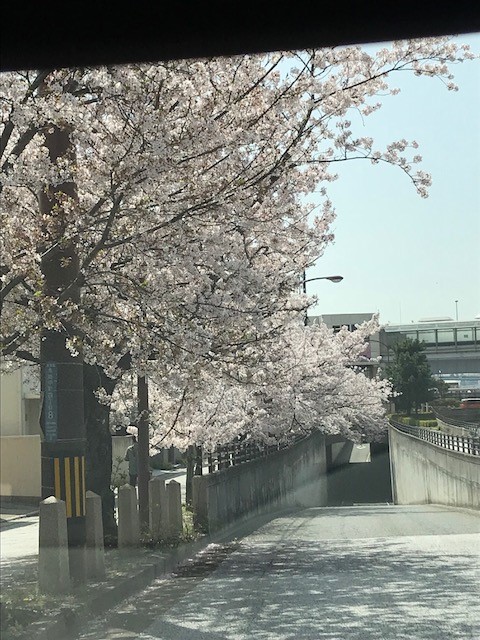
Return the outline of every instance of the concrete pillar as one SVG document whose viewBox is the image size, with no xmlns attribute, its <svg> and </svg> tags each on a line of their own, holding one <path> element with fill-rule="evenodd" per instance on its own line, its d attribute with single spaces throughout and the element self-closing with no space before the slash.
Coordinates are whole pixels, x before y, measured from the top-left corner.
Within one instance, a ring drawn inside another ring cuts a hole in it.
<svg viewBox="0 0 480 640">
<path fill-rule="evenodd" d="M 104 545 L 103 538 L 102 505 L 100 496 L 91 491 L 86 491 L 86 565 L 87 577 L 96 580 L 101 580 L 105 579 Z"/>
<path fill-rule="evenodd" d="M 40 502 L 39 508 L 39 547 L 38 578 L 39 590 L 44 593 L 58 594 L 68 592 L 71 586 L 67 532 L 66 507 L 65 502 L 52 496 Z"/>
<path fill-rule="evenodd" d="M 182 506 L 181 499 L 181 484 L 172 479 L 166 486 L 166 490 L 168 505 L 168 513 L 169 535 L 173 537 L 180 536 L 183 532 Z"/>
<path fill-rule="evenodd" d="M 136 489 L 130 485 L 127 484 L 119 488 L 118 495 L 118 548 L 123 547 L 138 546 L 140 542 L 140 525 Z"/>
<path fill-rule="evenodd" d="M 158 476 L 149 481 L 149 521 L 150 533 L 155 540 L 167 538 L 168 534 L 169 528 L 167 495 L 166 493 L 165 480 Z"/>
</svg>

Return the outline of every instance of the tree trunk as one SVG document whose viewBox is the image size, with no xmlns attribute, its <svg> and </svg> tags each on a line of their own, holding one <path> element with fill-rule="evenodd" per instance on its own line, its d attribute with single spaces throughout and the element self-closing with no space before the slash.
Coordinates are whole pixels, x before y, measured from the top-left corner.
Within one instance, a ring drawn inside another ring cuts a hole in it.
<svg viewBox="0 0 480 640">
<path fill-rule="evenodd" d="M 148 382 L 146 376 L 139 376 L 137 379 L 137 395 L 139 419 L 138 422 L 138 494 L 140 521 L 141 526 L 143 530 L 147 531 L 149 526 L 149 482 L 150 478 L 149 455 L 149 415 Z"/>
<path fill-rule="evenodd" d="M 42 398 L 41 426 L 44 436 L 41 448 L 42 499 L 52 496 L 65 500 L 66 508 L 70 572 L 75 583 L 84 583 L 86 579 L 85 553 L 86 528 L 84 470 L 85 466 L 85 442 L 83 382 L 83 360 L 81 352 L 73 356 L 66 343 L 67 337 L 74 338 L 76 332 L 60 326 L 53 330 L 44 326 L 41 331 L 40 350 Z M 78 280 L 80 268 L 77 247 L 77 239 L 66 232 L 78 203 L 76 185 L 71 179 L 61 182 L 55 181 L 51 184 L 45 184 L 38 193 L 39 211 L 41 218 L 41 240 L 37 249 L 41 257 L 42 287 L 45 296 L 57 300 L 62 299 L 79 303 L 81 293 Z M 75 151 L 69 126 L 60 127 L 53 124 L 47 127 L 44 145 L 52 165 L 64 164 L 73 168 L 76 164 Z"/>
<path fill-rule="evenodd" d="M 101 385 L 110 396 L 115 388 L 115 381 L 107 377 L 101 367 L 84 364 L 84 385 L 85 403 L 84 408 L 86 425 L 87 445 L 86 465 L 87 469 L 86 478 L 86 488 L 101 496 L 102 502 L 102 510 L 104 534 L 106 544 L 115 544 L 117 537 L 117 526 L 114 514 L 115 499 L 111 485 L 112 463 L 112 439 L 109 422 L 110 407 L 99 402 L 94 393 Z"/>
<path fill-rule="evenodd" d="M 193 499 L 193 480 L 195 461 L 195 449 L 194 445 L 189 445 L 187 449 L 186 460 L 186 504 L 191 506 Z"/>
</svg>

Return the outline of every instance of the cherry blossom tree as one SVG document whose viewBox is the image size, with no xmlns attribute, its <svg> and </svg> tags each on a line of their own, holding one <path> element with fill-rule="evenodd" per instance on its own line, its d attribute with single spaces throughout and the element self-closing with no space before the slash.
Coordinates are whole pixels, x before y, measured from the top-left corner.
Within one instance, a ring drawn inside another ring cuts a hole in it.
<svg viewBox="0 0 480 640">
<path fill-rule="evenodd" d="M 2 170 L 0 271 L 1 277 L 1 353 L 6 361 L 40 361 L 41 336 L 59 340 L 74 358 L 84 359 L 87 428 L 91 479 L 100 471 L 99 451 L 104 462 L 102 474 L 89 487 L 104 495 L 109 482 L 109 457 L 108 398 L 125 368 L 142 373 L 155 362 L 155 377 L 168 387 L 172 373 L 205 387 L 213 374 L 217 396 L 227 380 L 238 378 L 230 393 L 238 391 L 242 368 L 260 376 L 266 347 L 279 350 L 285 339 L 298 345 L 321 338 L 295 336 L 290 324 L 312 301 L 297 291 L 304 270 L 319 258 L 332 237 L 330 227 L 335 214 L 325 186 L 335 178 L 334 164 L 355 159 L 394 165 L 406 174 L 421 196 L 426 196 L 431 177 L 416 166 L 421 162 L 416 141 L 395 140 L 385 149 L 376 149 L 372 138 L 352 136 L 349 114 L 360 113 L 365 119 L 380 106 L 381 97 L 395 93 L 394 74 L 408 72 L 441 80 L 454 90 L 451 65 L 473 57 L 468 48 L 444 38 L 399 42 L 370 54 L 358 47 L 199 60 L 185 60 L 113 67 L 2 73 L 0 158 Z M 308 425 L 308 382 L 300 393 L 296 386 L 288 402 Z M 247 393 L 248 411 L 254 406 L 250 388 Z M 277 397 L 277 414 L 288 409 Z M 315 192 L 322 204 L 307 200 Z M 358 385 L 360 378 L 353 376 L 348 384 Z"/>
<path fill-rule="evenodd" d="M 468 50 L 443 38 L 401 42 L 370 55 L 358 47 L 193 61 L 179 61 L 96 69 L 75 69 L 3 74 L 2 79 L 2 268 L 2 354 L 7 355 L 38 354 L 38 334 L 42 326 L 57 329 L 72 326 L 71 349 L 81 340 L 86 361 L 100 364 L 113 374 L 127 345 L 131 359 L 139 365 L 155 350 L 161 351 L 164 362 L 191 353 L 208 359 L 225 344 L 230 355 L 236 340 L 248 331 L 250 341 L 274 326 L 270 318 L 292 310 L 291 299 L 301 271 L 319 257 L 329 239 L 333 211 L 326 195 L 322 209 L 312 221 L 313 205 L 303 204 L 301 199 L 335 178 L 330 169 L 335 162 L 358 158 L 400 166 L 424 197 L 431 178 L 414 167 L 422 159 L 414 152 L 416 141 L 396 140 L 383 151 L 375 150 L 371 137 L 353 138 L 348 117 L 350 110 L 367 116 L 380 107 L 377 96 L 397 92 L 387 83 L 395 73 L 407 71 L 444 80 L 454 90 L 449 65 L 473 56 Z M 65 251 L 60 269 L 79 263 L 61 291 L 44 292 L 41 262 L 60 243 Z M 47 141 L 57 129 L 63 131 L 72 146 L 71 153 L 52 158 Z M 40 202 L 48 185 L 75 185 L 51 194 L 55 206 L 41 212 Z M 71 300 L 74 287 L 81 287 L 81 301 Z M 70 243 L 72 256 L 64 248 Z"/>
<path fill-rule="evenodd" d="M 386 427 L 384 406 L 391 392 L 390 383 L 377 377 L 369 378 L 360 370 L 368 337 L 379 329 L 378 318 L 374 317 L 370 322 L 365 322 L 352 332 L 344 327 L 336 334 L 324 324 L 306 327 L 296 322 L 289 325 L 281 337 L 262 343 L 261 348 L 255 348 L 255 366 L 232 367 L 221 375 L 211 370 L 204 369 L 194 372 L 171 371 L 167 381 L 156 378 L 154 371 L 150 380 L 152 439 L 152 447 L 174 445 L 183 450 L 193 442 L 211 451 L 217 446 L 232 442 L 239 437 L 262 442 L 287 440 L 295 435 L 309 433 L 313 428 L 327 433 L 343 435 L 346 439 L 372 441 L 382 437 Z M 119 388 L 118 401 L 123 395 Z"/>
</svg>

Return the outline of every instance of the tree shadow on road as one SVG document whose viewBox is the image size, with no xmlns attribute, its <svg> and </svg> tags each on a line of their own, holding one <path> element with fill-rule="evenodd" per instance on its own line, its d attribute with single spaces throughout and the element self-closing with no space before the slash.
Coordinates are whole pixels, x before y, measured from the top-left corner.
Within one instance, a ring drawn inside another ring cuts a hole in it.
<svg viewBox="0 0 480 640">
<path fill-rule="evenodd" d="M 168 579 L 159 580 L 140 595 L 130 599 L 110 614 L 108 623 L 81 637 L 85 639 L 122 638 L 151 638 L 167 640 L 244 640 L 296 640 L 300 639 L 333 640 L 384 640 L 404 638 L 423 640 L 465 640 L 479 637 L 479 580 L 478 557 L 474 547 L 479 538 L 472 535 L 472 550 L 465 552 L 465 538 L 460 552 L 447 545 L 445 554 L 440 540 L 438 548 L 430 549 L 426 537 L 407 537 L 391 539 L 372 538 L 353 541 L 342 540 L 265 542 L 246 540 L 237 548 L 219 547 L 206 554 L 201 562 L 188 563 Z"/>
</svg>

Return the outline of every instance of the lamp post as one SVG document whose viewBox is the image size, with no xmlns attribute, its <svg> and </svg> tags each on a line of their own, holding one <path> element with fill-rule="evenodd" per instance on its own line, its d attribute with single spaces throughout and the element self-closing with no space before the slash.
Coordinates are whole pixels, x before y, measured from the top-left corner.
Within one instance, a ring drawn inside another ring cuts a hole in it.
<svg viewBox="0 0 480 640">
<path fill-rule="evenodd" d="M 456 320 L 458 323 L 458 300 L 455 300 L 456 310 Z"/>
<path fill-rule="evenodd" d="M 338 275 L 326 276 L 310 278 L 306 279 L 306 273 L 304 269 L 303 274 L 303 278 L 302 282 L 303 288 L 303 293 L 306 295 L 307 292 L 306 287 L 307 282 L 310 282 L 318 280 L 328 280 L 334 283 L 338 283 L 343 280 L 343 276 Z M 305 311 L 304 324 L 307 327 L 308 321 L 307 308 Z"/>
</svg>

